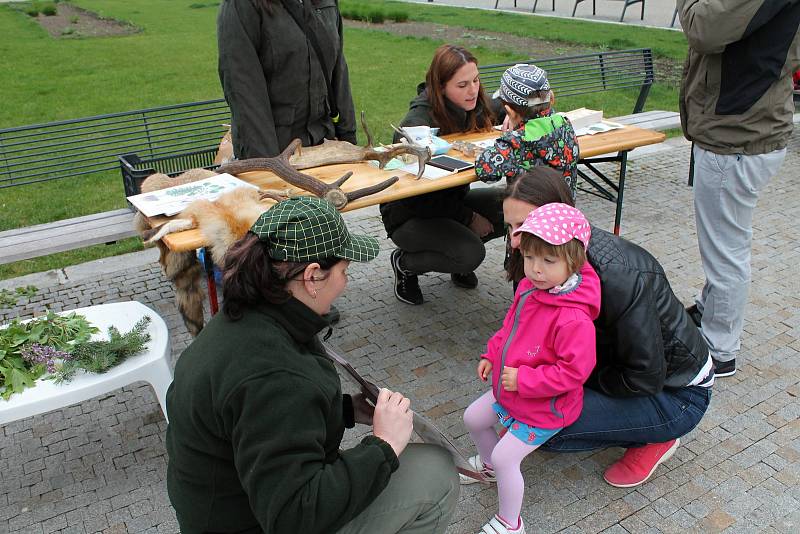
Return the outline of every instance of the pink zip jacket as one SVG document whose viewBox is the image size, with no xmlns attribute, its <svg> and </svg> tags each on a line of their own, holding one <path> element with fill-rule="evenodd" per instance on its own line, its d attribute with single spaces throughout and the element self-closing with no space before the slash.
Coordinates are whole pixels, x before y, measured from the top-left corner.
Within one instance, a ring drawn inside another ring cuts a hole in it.
<svg viewBox="0 0 800 534">
<path fill-rule="evenodd" d="M 492 380 L 495 398 L 515 419 L 530 425 L 550 429 L 568 426 L 578 418 L 582 410 L 583 386 L 596 364 L 596 336 L 593 321 L 598 316 L 600 307 L 600 283 L 597 275 L 587 260 L 580 272 L 580 281 L 574 288 L 557 294 L 535 289 L 526 277 L 521 281 L 501 329 L 488 341 L 486 354 L 481 355 L 492 363 Z M 503 365 L 518 368 L 518 390 L 512 392 L 504 390 L 500 378 Z"/>
</svg>

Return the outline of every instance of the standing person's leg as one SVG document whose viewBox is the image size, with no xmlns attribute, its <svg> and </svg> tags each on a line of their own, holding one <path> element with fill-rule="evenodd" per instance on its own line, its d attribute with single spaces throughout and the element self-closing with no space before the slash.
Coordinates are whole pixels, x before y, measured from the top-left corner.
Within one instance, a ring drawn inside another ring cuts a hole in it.
<svg viewBox="0 0 800 534">
<path fill-rule="evenodd" d="M 458 500 L 459 492 L 459 480 L 450 454 L 441 447 L 425 444 L 409 444 L 399 458 L 399 469 L 393 473 L 387 486 L 365 510 L 338 531 L 341 534 L 373 534 L 377 532 L 388 534 L 440 534 L 445 532 Z"/>
<path fill-rule="evenodd" d="M 785 156 L 785 149 L 762 155 L 719 155 L 694 145 L 695 164 L 694 201 L 699 250 L 706 279 L 702 292 L 695 303 L 701 315 L 701 330 L 717 366 L 719 377 L 735 373 L 735 359 L 739 350 L 745 309 L 748 298 L 751 274 L 752 217 L 760 192 L 777 172 Z"/>
</svg>

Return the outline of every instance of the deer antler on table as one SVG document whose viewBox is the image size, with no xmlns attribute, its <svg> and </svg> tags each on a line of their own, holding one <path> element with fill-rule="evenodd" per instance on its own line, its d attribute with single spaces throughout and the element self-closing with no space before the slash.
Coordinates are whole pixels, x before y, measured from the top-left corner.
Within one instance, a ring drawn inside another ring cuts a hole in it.
<svg viewBox="0 0 800 534">
<path fill-rule="evenodd" d="M 309 175 L 299 172 L 300 170 L 335 164 L 355 163 L 371 160 L 377 161 L 381 170 L 394 157 L 401 154 L 411 154 L 417 157 L 418 165 L 417 180 L 422 176 L 426 163 L 430 161 L 431 154 L 427 147 L 411 144 L 400 143 L 386 146 L 381 152 L 372 147 L 372 137 L 368 129 L 362 111 L 361 122 L 368 139 L 367 146 L 362 147 L 348 142 L 325 139 L 321 145 L 301 148 L 299 139 L 295 139 L 280 155 L 273 158 L 256 158 L 232 161 L 219 167 L 216 172 L 236 175 L 245 172 L 263 170 L 272 172 L 288 183 L 329 201 L 338 209 L 342 209 L 348 202 L 383 190 L 395 183 L 399 179 L 394 176 L 378 184 L 349 192 L 342 191 L 340 187 L 353 173 L 349 172 L 331 184 L 327 183 Z"/>
</svg>

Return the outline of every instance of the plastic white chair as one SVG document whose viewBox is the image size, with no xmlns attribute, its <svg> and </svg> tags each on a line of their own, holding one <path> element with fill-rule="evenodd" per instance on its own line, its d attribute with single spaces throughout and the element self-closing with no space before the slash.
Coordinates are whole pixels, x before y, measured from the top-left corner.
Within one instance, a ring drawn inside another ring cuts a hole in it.
<svg viewBox="0 0 800 534">
<path fill-rule="evenodd" d="M 89 399 L 139 381 L 147 382 L 152 386 L 166 419 L 166 391 L 172 380 L 172 372 L 170 366 L 170 349 L 169 332 L 164 321 L 155 311 L 136 301 L 105 304 L 61 312 L 65 314 L 73 312 L 85 316 L 88 321 L 99 328 L 98 339 L 106 339 L 108 326 L 116 326 L 122 334 L 127 332 L 145 315 L 152 317 L 148 328 L 151 338 L 144 352 L 129 358 L 122 363 L 101 374 L 89 373 L 79 370 L 71 381 L 58 385 L 51 380 L 38 379 L 36 385 L 12 396 L 7 401 L 0 399 L 0 424 L 63 408 Z"/>
</svg>

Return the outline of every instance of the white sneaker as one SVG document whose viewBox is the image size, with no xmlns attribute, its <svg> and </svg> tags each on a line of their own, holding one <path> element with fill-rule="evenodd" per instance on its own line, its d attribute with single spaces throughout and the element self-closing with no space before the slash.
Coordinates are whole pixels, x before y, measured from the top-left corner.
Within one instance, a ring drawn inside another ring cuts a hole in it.
<svg viewBox="0 0 800 534">
<path fill-rule="evenodd" d="M 469 458 L 468 461 L 473 470 L 482 473 L 485 478 L 485 482 L 496 483 L 496 478 L 494 470 L 485 466 L 481 460 L 479 455 L 476 455 Z M 476 479 L 459 473 L 460 483 L 464 485 L 480 482 L 482 481 Z"/>
<path fill-rule="evenodd" d="M 525 534 L 525 528 L 522 520 L 520 517 L 520 526 L 516 529 L 512 529 L 506 522 L 496 515 L 490 519 L 488 523 L 484 525 L 478 534 Z"/>
</svg>

